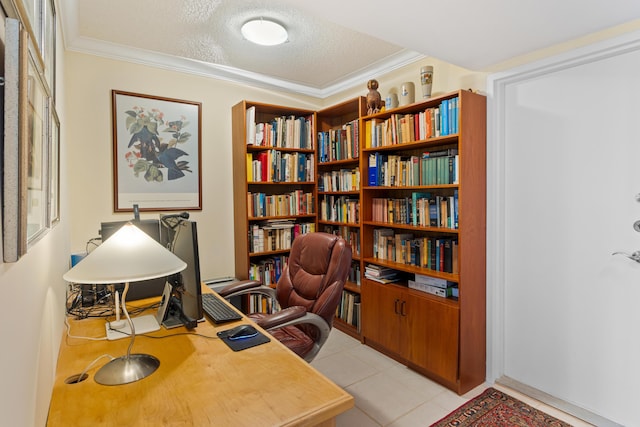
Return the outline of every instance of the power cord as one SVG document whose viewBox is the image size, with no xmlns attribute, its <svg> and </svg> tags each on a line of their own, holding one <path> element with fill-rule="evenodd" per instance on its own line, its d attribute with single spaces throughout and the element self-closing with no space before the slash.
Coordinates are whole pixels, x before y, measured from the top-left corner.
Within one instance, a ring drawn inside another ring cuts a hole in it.
<svg viewBox="0 0 640 427">
<path fill-rule="evenodd" d="M 81 382 L 83 379 L 88 370 L 92 368 L 99 360 L 105 357 L 107 357 L 111 359 L 109 360 L 113 360 L 116 358 L 108 354 L 103 354 L 95 359 L 88 365 L 85 368 L 80 374 L 77 379 L 76 382 L 77 383 Z"/>
</svg>

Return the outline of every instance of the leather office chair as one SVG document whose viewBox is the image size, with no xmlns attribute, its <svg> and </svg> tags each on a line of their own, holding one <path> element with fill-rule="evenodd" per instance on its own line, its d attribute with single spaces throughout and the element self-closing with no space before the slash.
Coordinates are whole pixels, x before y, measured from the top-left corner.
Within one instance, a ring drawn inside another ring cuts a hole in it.
<svg viewBox="0 0 640 427">
<path fill-rule="evenodd" d="M 244 281 L 230 285 L 219 291 L 220 295 L 228 299 L 237 295 L 256 293 L 267 295 L 278 303 L 280 310 L 270 314 L 252 313 L 248 316 L 286 346 L 308 362 L 314 358 L 328 337 L 350 267 L 352 258 L 351 247 L 339 236 L 321 232 L 316 232 L 297 236 L 292 245 L 288 261 L 275 288 L 266 287 L 255 281 Z"/>
</svg>

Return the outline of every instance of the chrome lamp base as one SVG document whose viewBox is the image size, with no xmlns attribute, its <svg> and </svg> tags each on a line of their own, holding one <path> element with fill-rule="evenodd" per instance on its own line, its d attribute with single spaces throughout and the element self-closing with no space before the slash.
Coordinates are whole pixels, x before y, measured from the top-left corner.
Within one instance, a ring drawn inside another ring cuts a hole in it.
<svg viewBox="0 0 640 427">
<path fill-rule="evenodd" d="M 134 382 L 142 379 L 152 374 L 159 367 L 160 362 L 156 357 L 146 354 L 132 354 L 120 357 L 112 360 L 97 371 L 94 378 L 96 382 L 103 385 L 119 385 Z"/>
</svg>

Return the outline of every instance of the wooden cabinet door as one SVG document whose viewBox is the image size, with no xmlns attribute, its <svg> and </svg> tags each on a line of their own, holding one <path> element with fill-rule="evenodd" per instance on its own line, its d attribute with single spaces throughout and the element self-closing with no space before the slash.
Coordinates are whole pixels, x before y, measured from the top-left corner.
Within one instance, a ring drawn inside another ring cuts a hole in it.
<svg viewBox="0 0 640 427">
<path fill-rule="evenodd" d="M 435 301 L 431 299 L 412 295 L 410 299 L 409 315 L 409 322 L 410 337 L 408 341 L 408 359 L 413 363 L 451 382 L 456 382 L 458 373 L 458 345 L 459 323 L 459 311 L 458 307 L 448 303 Z"/>
<path fill-rule="evenodd" d="M 366 340 L 370 340 L 405 358 L 405 348 L 407 339 L 406 316 L 403 316 L 403 308 L 406 314 L 406 303 L 403 291 L 391 285 L 381 285 L 363 279 L 362 290 L 362 333 Z"/>
</svg>

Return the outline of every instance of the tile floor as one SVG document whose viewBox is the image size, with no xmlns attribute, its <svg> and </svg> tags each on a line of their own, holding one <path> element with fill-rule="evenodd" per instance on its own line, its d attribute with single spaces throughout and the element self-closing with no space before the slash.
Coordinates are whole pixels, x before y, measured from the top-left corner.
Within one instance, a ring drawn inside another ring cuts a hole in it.
<svg viewBox="0 0 640 427">
<path fill-rule="evenodd" d="M 489 384 L 482 385 L 462 396 L 455 393 L 411 370 L 334 328 L 329 339 L 312 363 L 313 366 L 348 392 L 355 397 L 355 407 L 337 417 L 337 427 L 426 427 L 443 417 L 490 386 Z M 500 389 L 525 402 L 576 427 L 585 427 L 591 425 L 514 391 L 495 384 L 494 388 Z"/>
</svg>

